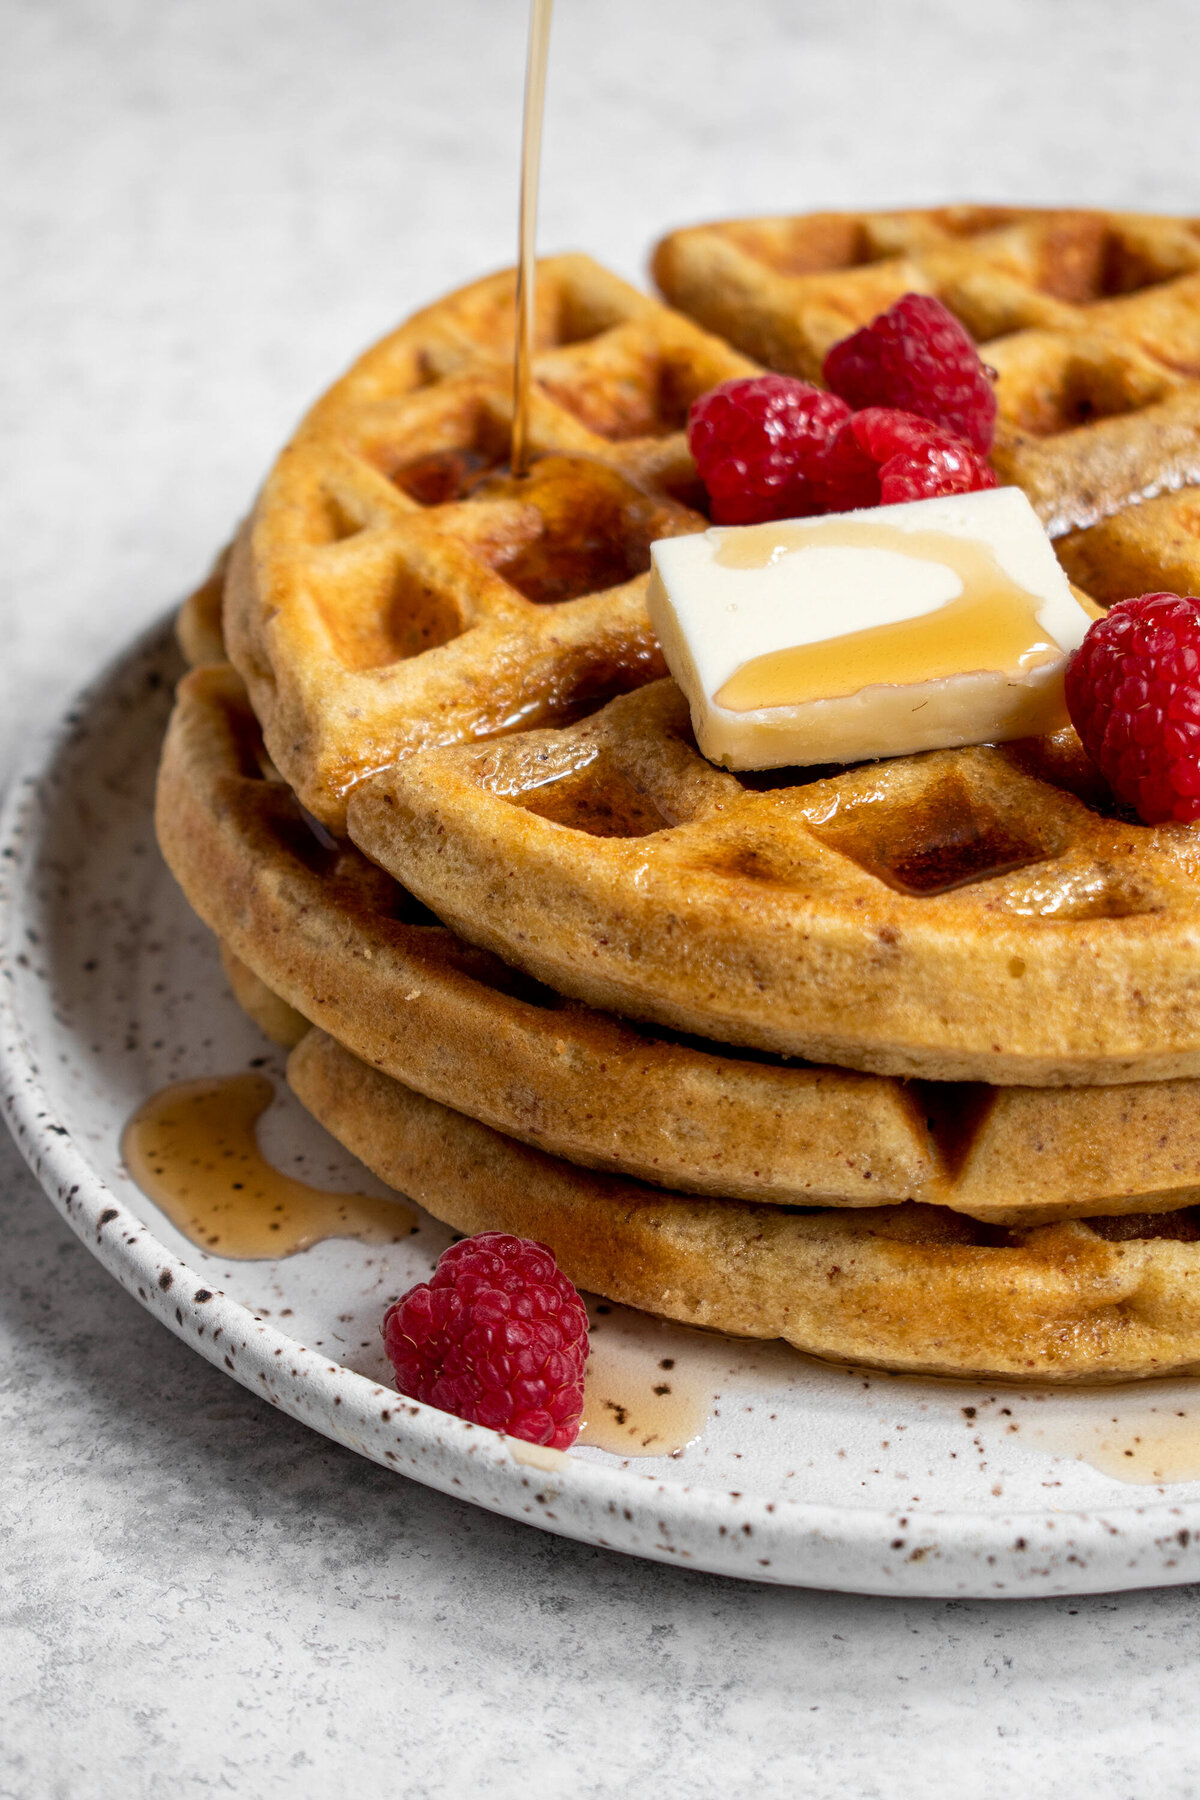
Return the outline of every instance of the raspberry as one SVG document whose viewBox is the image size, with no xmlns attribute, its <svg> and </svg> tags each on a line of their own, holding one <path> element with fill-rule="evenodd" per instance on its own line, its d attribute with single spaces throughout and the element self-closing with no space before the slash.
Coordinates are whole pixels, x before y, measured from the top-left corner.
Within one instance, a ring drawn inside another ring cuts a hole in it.
<svg viewBox="0 0 1200 1800">
<path fill-rule="evenodd" d="M 827 386 L 857 409 L 880 406 L 916 413 L 966 440 L 981 456 L 989 450 L 994 434 L 996 399 L 989 375 L 966 331 L 938 299 L 910 292 L 864 328 L 834 345 L 825 358 L 823 373 Z"/>
<path fill-rule="evenodd" d="M 1120 798 L 1132 805 L 1146 824 L 1200 820 L 1200 599 L 1159 592 L 1118 602 L 1104 618 L 1093 623 L 1066 671 L 1066 697 L 1070 717 L 1089 755 Z"/>
<path fill-rule="evenodd" d="M 787 375 L 768 374 L 726 381 L 699 397 L 690 408 L 688 431 L 689 446 L 711 501 L 712 518 L 718 524 L 744 524 L 811 514 L 822 510 L 821 487 L 825 458 L 834 433 L 851 412 L 846 402 Z"/>
<path fill-rule="evenodd" d="M 429 1282 L 416 1285 L 386 1311 L 382 1327 L 386 1351 L 394 1367 L 398 1391 L 449 1413 L 536 1444 L 564 1449 L 574 1442 L 580 1428 L 588 1338 L 588 1319 L 577 1289 L 560 1270 L 548 1246 L 495 1231 L 459 1241 L 443 1253 Z"/>
<path fill-rule="evenodd" d="M 827 511 L 845 511 L 995 487 L 996 475 L 967 443 L 923 418 L 877 406 L 852 415 L 841 427 L 825 460 L 825 505 Z"/>
</svg>

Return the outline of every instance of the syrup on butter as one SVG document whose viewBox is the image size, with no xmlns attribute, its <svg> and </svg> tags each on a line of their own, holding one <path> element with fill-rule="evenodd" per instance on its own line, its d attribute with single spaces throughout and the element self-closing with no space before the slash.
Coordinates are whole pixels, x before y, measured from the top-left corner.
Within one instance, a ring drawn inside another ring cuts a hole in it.
<svg viewBox="0 0 1200 1800">
<path fill-rule="evenodd" d="M 844 635 L 766 653 L 742 664 L 716 694 L 716 705 L 742 712 L 853 694 L 868 686 L 891 683 L 906 685 L 951 677 L 966 671 L 994 669 L 1020 673 L 1053 660 L 1059 653 L 1038 624 L 1038 599 L 1004 571 L 990 545 L 937 530 L 909 531 L 863 519 L 848 518 L 821 531 L 819 549 L 875 550 L 945 567 L 961 582 L 961 592 L 931 612 L 893 620 Z M 780 551 L 804 546 L 794 527 L 756 526 L 722 542 L 715 555 L 717 565 L 743 569 L 769 567 Z"/>
<path fill-rule="evenodd" d="M 737 770 L 857 760 L 1047 733 L 1066 722 L 1062 676 L 1089 624 L 1026 497 L 1011 487 L 829 517 L 711 530 L 654 544 L 648 605 L 669 666 L 687 696 L 699 748 L 712 760 Z"/>
</svg>

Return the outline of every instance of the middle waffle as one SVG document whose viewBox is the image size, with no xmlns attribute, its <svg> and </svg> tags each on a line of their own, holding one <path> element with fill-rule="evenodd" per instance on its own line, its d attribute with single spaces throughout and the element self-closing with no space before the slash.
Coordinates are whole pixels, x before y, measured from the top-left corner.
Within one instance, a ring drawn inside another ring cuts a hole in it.
<svg viewBox="0 0 1200 1800">
<path fill-rule="evenodd" d="M 1034 1224 L 1060 1218 L 1175 1210 L 1200 1200 L 1200 1080 L 1186 1079 L 1079 1089 L 912 1082 L 798 1062 L 629 1023 L 560 996 L 454 936 L 368 859 L 309 820 L 270 765 L 241 681 L 227 665 L 197 668 L 182 684 L 165 746 L 159 778 L 158 831 L 166 859 L 196 912 L 264 985 L 366 1062 L 435 1100 L 570 1161 L 688 1192 L 787 1205 L 872 1206 L 905 1199 L 930 1202 L 997 1224 Z"/>
</svg>

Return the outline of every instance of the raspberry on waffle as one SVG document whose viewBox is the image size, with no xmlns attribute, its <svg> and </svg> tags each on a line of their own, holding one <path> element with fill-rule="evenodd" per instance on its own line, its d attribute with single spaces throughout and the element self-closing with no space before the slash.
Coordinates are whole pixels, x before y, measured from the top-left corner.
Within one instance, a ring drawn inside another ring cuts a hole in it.
<svg viewBox="0 0 1200 1800">
<path fill-rule="evenodd" d="M 1067 671 L 1066 694 L 1071 718 L 1085 748 L 1118 796 L 1147 823 L 1200 821 L 1200 599 L 1159 593 L 1121 600 L 1104 619 L 1093 623 Z"/>
<path fill-rule="evenodd" d="M 725 381 L 695 402 L 689 413 L 688 444 L 709 497 L 713 522 L 724 525 L 803 516 L 825 509 L 825 467 L 831 445 L 851 412 L 840 399 L 788 376 L 768 375 Z"/>
<path fill-rule="evenodd" d="M 823 374 L 827 386 L 857 409 L 881 407 L 916 413 L 967 441 L 979 455 L 986 455 L 993 441 L 996 404 L 988 369 L 982 364 L 972 340 L 952 314 L 932 295 L 908 294 L 877 319 L 834 346 L 824 359 Z"/>
</svg>

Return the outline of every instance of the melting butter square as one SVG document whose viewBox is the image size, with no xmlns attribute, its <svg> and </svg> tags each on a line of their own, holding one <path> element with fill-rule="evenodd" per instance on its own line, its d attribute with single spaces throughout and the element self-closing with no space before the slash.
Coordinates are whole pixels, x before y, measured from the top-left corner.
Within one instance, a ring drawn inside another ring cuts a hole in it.
<svg viewBox="0 0 1200 1800">
<path fill-rule="evenodd" d="M 707 758 L 735 770 L 869 759 L 1046 733 L 1067 722 L 1063 686 L 1066 663 L 1090 625 L 1025 494 L 1012 487 L 815 518 L 709 530 L 654 543 L 648 608 L 669 666 L 689 702 L 697 743 Z"/>
</svg>

